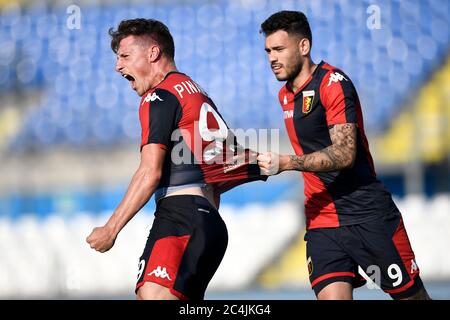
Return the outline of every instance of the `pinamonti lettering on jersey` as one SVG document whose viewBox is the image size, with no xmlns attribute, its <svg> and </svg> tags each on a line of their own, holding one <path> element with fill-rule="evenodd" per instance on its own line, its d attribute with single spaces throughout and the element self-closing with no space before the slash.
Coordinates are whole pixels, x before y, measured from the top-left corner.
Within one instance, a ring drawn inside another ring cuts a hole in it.
<svg viewBox="0 0 450 320">
<path fill-rule="evenodd" d="M 181 99 L 182 97 L 183 99 L 183 94 L 193 94 L 198 93 L 200 92 L 206 96 L 208 96 L 206 92 L 196 83 L 194 81 L 186 80 L 176 84 L 173 87 L 177 92 Z"/>
</svg>

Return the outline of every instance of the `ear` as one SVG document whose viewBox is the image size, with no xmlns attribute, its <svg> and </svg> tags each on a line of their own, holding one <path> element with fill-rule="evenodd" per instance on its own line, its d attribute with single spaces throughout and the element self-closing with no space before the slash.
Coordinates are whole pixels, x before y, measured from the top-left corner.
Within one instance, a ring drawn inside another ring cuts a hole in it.
<svg viewBox="0 0 450 320">
<path fill-rule="evenodd" d="M 148 57 L 150 62 L 154 62 L 158 60 L 160 58 L 161 54 L 161 50 L 159 46 L 155 44 L 153 44 L 148 47 Z"/>
<path fill-rule="evenodd" d="M 306 56 L 310 53 L 311 47 L 310 41 L 306 38 L 302 38 L 299 42 L 298 47 L 299 47 L 299 51 L 302 56 Z"/>
</svg>

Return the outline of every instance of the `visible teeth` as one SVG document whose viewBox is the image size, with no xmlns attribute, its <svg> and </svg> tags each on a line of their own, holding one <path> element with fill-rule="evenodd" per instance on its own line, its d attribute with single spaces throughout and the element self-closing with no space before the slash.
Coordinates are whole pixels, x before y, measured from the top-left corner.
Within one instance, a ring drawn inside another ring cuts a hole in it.
<svg viewBox="0 0 450 320">
<path fill-rule="evenodd" d="M 134 81 L 135 79 L 130 75 L 126 74 L 122 74 L 123 77 L 129 81 Z"/>
</svg>

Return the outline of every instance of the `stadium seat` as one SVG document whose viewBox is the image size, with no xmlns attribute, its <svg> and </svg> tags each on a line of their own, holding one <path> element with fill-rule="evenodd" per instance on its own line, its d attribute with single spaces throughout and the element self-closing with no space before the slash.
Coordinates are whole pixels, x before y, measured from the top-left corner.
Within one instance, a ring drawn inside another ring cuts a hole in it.
<svg viewBox="0 0 450 320">
<path fill-rule="evenodd" d="M 123 124 L 122 109 L 101 119 L 91 115 L 104 112 L 105 106 L 113 107 L 130 99 L 130 87 L 113 73 L 114 55 L 110 50 L 107 30 L 121 20 L 142 15 L 160 19 L 167 23 L 173 33 L 177 47 L 176 58 L 181 71 L 188 73 L 209 92 L 232 126 L 245 128 L 282 126 L 282 119 L 268 116 L 259 110 L 277 104 L 276 94 L 281 84 L 273 79 L 263 49 L 263 36 L 258 34 L 260 22 L 277 9 L 299 9 L 307 11 L 315 36 L 312 54 L 316 60 L 324 59 L 346 71 L 360 92 L 369 134 L 376 134 L 385 130 L 403 105 L 404 98 L 425 79 L 437 60 L 448 52 L 450 30 L 447 22 L 450 15 L 446 1 L 398 2 L 382 1 L 378 3 L 383 13 L 382 28 L 373 30 L 366 29 L 365 6 L 356 6 L 348 1 L 335 2 L 325 13 L 315 2 L 307 3 L 267 1 L 260 5 L 220 1 L 213 3 L 201 3 L 189 5 L 175 3 L 128 6 L 116 4 L 104 6 L 94 4 L 83 6 L 83 33 L 65 28 L 65 13 L 62 7 L 39 4 L 22 9 L 15 7 L 2 13 L 0 61 L 0 90 L 10 90 L 14 83 L 19 83 L 24 88 L 45 90 L 49 96 L 57 98 L 67 112 L 86 107 L 83 113 L 72 112 L 68 127 L 49 133 L 48 137 L 42 136 L 31 115 L 20 132 L 12 139 L 11 150 L 19 143 L 21 149 L 43 146 L 49 148 L 63 144 L 89 148 L 93 146 L 130 142 L 135 139 L 138 128 Z M 38 113 L 44 114 L 51 108 L 50 99 L 35 108 Z M 83 124 L 80 136 L 74 137 L 67 128 L 71 127 Z M 50 128 L 57 121 L 38 124 Z M 236 105 L 242 115 L 236 116 Z M 16 59 L 18 51 L 22 58 Z M 103 127 L 96 126 L 100 120 Z M 376 93 L 370 88 L 378 88 Z"/>
</svg>

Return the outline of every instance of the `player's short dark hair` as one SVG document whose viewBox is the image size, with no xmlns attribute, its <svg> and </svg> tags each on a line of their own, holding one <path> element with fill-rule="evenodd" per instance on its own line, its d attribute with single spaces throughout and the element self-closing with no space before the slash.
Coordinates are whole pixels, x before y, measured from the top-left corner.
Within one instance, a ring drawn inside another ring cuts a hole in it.
<svg viewBox="0 0 450 320">
<path fill-rule="evenodd" d="M 161 49 L 161 53 L 174 60 L 175 48 L 173 38 L 167 26 L 158 20 L 150 19 L 138 18 L 136 19 L 124 20 L 120 22 L 117 30 L 115 31 L 111 27 L 108 34 L 112 37 L 111 42 L 111 47 L 115 54 L 117 53 L 119 46 L 121 40 L 130 35 L 139 36 L 148 36 L 156 42 L 157 42 Z"/>
<path fill-rule="evenodd" d="M 273 14 L 262 23 L 260 32 L 267 36 L 277 31 L 282 30 L 286 31 L 289 34 L 298 35 L 302 37 L 307 38 L 312 46 L 312 35 L 309 23 L 306 16 L 303 12 L 297 11 L 280 11 Z"/>
</svg>

